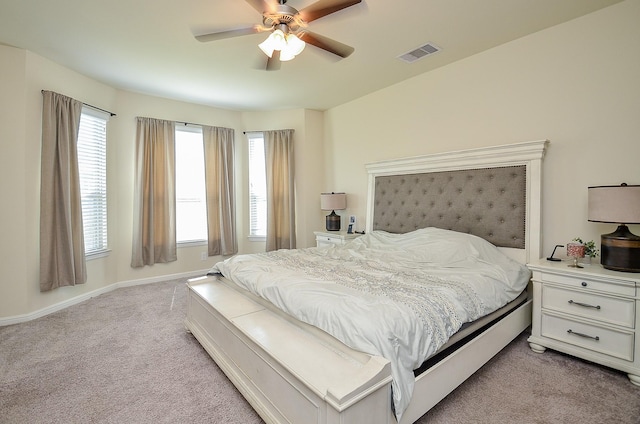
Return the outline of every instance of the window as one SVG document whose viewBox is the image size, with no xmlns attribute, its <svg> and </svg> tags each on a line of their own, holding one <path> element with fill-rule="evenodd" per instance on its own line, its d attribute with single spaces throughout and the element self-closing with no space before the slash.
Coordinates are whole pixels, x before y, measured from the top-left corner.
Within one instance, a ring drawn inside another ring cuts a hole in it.
<svg viewBox="0 0 640 424">
<path fill-rule="evenodd" d="M 249 192 L 250 198 L 249 202 L 250 214 L 250 229 L 249 238 L 260 239 L 266 237 L 267 218 L 266 187 L 265 153 L 264 146 L 264 138 L 262 133 L 248 133 L 249 153 Z"/>
<path fill-rule="evenodd" d="M 185 126 L 176 127 L 175 151 L 176 173 L 176 235 L 178 243 L 185 243 L 206 241 L 208 237 L 207 222 L 204 155 L 202 128 L 198 126 Z"/>
<path fill-rule="evenodd" d="M 79 131 L 78 143 L 77 147 L 84 234 L 85 256 L 99 255 L 107 252 L 107 195 L 106 172 L 106 126 L 109 114 L 84 106 L 82 110 Z"/>
</svg>

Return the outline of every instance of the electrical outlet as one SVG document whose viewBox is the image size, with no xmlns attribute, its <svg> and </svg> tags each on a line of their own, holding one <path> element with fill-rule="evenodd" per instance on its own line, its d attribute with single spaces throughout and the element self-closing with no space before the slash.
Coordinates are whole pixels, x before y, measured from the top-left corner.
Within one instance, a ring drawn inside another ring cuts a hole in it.
<svg viewBox="0 0 640 424">
<path fill-rule="evenodd" d="M 201 252 L 201 260 L 203 261 L 207 260 L 208 257 L 207 252 Z"/>
</svg>

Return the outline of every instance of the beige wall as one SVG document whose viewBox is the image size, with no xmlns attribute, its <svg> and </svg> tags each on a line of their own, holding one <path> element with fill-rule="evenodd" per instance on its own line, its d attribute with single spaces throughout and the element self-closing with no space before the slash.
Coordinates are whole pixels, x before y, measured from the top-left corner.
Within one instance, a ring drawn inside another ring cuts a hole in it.
<svg viewBox="0 0 640 424">
<path fill-rule="evenodd" d="M 25 76 L 24 71 L 27 53 L 24 51 L 0 45 L 0 119 L 0 194 L 3 199 L 3 205 L 0 209 L 0 222 L 2 226 L 2 243 L 0 243 L 0 262 L 2 266 L 0 281 L 0 315 L 5 315 L 26 309 L 28 300 L 26 293 L 22 288 L 25 281 L 25 274 L 30 250 L 25 239 L 27 235 L 27 221 L 26 214 L 29 194 L 25 180 L 31 170 L 25 168 L 27 146 L 23 142 L 26 130 L 25 117 L 26 100 L 24 95 L 25 89 Z"/>
<path fill-rule="evenodd" d="M 113 282 L 115 277 L 112 259 L 108 258 L 87 264 L 92 282 L 77 288 L 64 288 L 43 294 L 39 293 L 39 196 L 42 89 L 58 91 L 85 102 L 110 108 L 114 105 L 116 91 L 112 89 L 66 69 L 29 52 L 5 46 L 0 46 L 2 96 L 0 100 L 0 107 L 3 111 L 0 129 L 0 144 L 2 195 L 5 199 L 11 199 L 12 206 L 5 205 L 0 214 L 2 233 L 10 242 L 4 243 L 2 258 L 2 276 L 0 282 L 0 317 L 23 315 L 83 294 Z"/>
<path fill-rule="evenodd" d="M 349 192 L 348 210 L 343 214 L 356 214 L 360 223 L 365 217 L 367 180 L 364 164 L 378 160 L 542 139 L 551 140 L 543 167 L 543 253 L 549 254 L 555 244 L 564 244 L 577 236 L 598 241 L 600 234 L 613 231 L 616 225 L 588 223 L 586 207 L 588 186 L 621 183 L 640 184 L 640 120 L 638 116 L 640 109 L 640 1 L 634 0 L 621 3 L 584 17 L 528 36 L 334 108 L 326 113 L 326 163 L 331 165 L 327 181 Z M 640 226 L 630 226 L 633 232 L 640 235 Z"/>
</svg>

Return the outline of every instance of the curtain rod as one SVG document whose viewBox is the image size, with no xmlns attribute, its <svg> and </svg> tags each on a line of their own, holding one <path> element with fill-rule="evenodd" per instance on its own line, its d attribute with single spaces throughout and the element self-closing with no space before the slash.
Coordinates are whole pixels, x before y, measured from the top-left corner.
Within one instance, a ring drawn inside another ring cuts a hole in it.
<svg viewBox="0 0 640 424">
<path fill-rule="evenodd" d="M 207 127 L 220 128 L 229 129 L 233 129 L 231 128 L 223 127 L 219 127 L 207 124 L 201 124 L 188 122 L 182 121 L 173 121 L 177 124 L 181 124 L 185 126 L 189 126 L 190 125 L 194 126 Z"/>
<path fill-rule="evenodd" d="M 258 133 L 263 133 L 267 131 L 278 131 L 276 130 L 262 130 L 258 131 L 243 131 L 243 134 Z M 295 131 L 292 129 L 283 129 L 283 131 L 289 130 L 291 131 Z"/>
<path fill-rule="evenodd" d="M 111 117 L 117 116 L 116 113 L 111 112 L 107 110 L 95 106 L 85 103 L 82 104 L 84 105 L 91 108 L 104 112 L 110 114 Z"/>
<path fill-rule="evenodd" d="M 82 104 L 88 107 L 104 112 L 110 114 L 110 116 L 118 116 L 114 113 L 109 111 L 92 105 L 82 102 Z M 41 93 L 43 93 L 48 90 L 41 90 Z"/>
</svg>

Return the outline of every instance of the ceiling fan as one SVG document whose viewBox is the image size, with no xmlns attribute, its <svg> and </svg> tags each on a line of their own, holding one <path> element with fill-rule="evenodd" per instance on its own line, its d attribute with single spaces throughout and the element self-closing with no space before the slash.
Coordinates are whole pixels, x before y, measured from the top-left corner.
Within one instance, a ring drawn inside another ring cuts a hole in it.
<svg viewBox="0 0 640 424">
<path fill-rule="evenodd" d="M 307 30 L 308 24 L 313 21 L 361 2 L 361 0 L 319 0 L 299 11 L 287 5 L 287 0 L 246 0 L 252 7 L 262 14 L 263 18 L 261 25 L 199 35 L 195 37 L 198 41 L 205 42 L 214 41 L 239 36 L 265 32 L 270 32 L 269 37 L 258 46 L 268 57 L 266 70 L 275 70 L 280 68 L 280 62 L 291 60 L 305 48 L 305 42 L 345 59 L 354 51 L 353 47 Z"/>
</svg>

